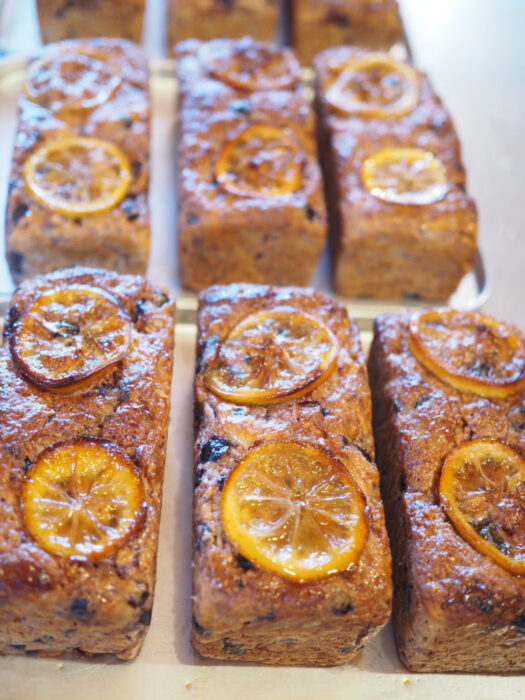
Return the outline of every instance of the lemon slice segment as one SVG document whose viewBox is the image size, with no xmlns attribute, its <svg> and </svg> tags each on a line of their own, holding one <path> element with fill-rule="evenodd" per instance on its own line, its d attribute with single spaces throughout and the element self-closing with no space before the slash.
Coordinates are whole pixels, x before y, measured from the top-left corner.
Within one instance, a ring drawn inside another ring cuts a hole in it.
<svg viewBox="0 0 525 700">
<path fill-rule="evenodd" d="M 215 166 L 215 177 L 220 186 L 227 191 L 240 196 L 271 198 L 290 194 L 300 189 L 302 181 L 302 174 L 304 157 L 303 152 L 297 140 L 288 130 L 266 125 L 254 125 L 245 129 L 234 139 L 225 144 Z"/>
<path fill-rule="evenodd" d="M 123 359 L 128 351 L 131 325 L 129 317 L 118 301 L 104 290 L 81 285 L 74 285 L 66 288 L 44 292 L 25 310 L 17 321 L 10 337 L 10 347 L 14 361 L 25 375 L 36 384 L 45 388 L 62 387 L 82 380 Z"/>
<path fill-rule="evenodd" d="M 479 552 L 488 556 L 509 572 L 519 575 L 525 575 L 525 458 L 505 443 L 489 440 L 476 440 L 461 445 L 448 454 L 443 465 L 439 489 L 441 503 L 447 515 L 460 535 Z"/>
<path fill-rule="evenodd" d="M 98 139 L 82 137 L 74 137 L 60 140 L 41 147 L 28 158 L 23 167 L 23 173 L 28 191 L 35 199 L 56 213 L 75 218 L 82 216 L 98 214 L 111 210 L 119 204 L 125 197 L 132 181 L 131 167 L 125 154 L 114 144 Z"/>
<path fill-rule="evenodd" d="M 77 52 L 67 49 L 46 55 L 30 64 L 25 85 L 25 93 L 31 100 L 61 116 L 68 112 L 84 112 L 92 110 L 109 100 L 114 94 L 121 83 L 121 78 L 103 61 L 98 58 L 96 52 L 85 51 Z"/>
<path fill-rule="evenodd" d="M 422 312 L 414 314 L 411 319 L 409 334 L 409 346 L 412 353 L 420 363 L 442 381 L 459 390 L 490 398 L 501 399 L 514 394 L 525 387 L 525 340 L 518 331 L 501 322 L 476 312 L 462 312 L 450 310 Z"/>
<path fill-rule="evenodd" d="M 43 549 L 51 554 L 83 561 L 103 558 L 128 541 L 138 530 L 144 521 L 146 510 L 144 487 L 133 462 L 119 447 L 110 441 L 93 438 L 85 438 L 53 445 L 42 452 L 29 470 L 21 488 L 21 499 L 24 521 L 28 531 Z"/>
<path fill-rule="evenodd" d="M 300 72 L 298 64 L 290 53 L 281 50 L 270 44 L 259 43 L 247 38 L 239 40 L 230 45 L 218 44 L 208 47 L 210 52 L 209 71 L 212 76 L 240 90 L 249 92 L 256 91 L 293 89 L 300 79 Z"/>
<path fill-rule="evenodd" d="M 223 489 L 221 508 L 223 526 L 227 536 L 240 553 L 251 562 L 280 576 L 299 582 L 315 581 L 345 570 L 360 557 L 368 536 L 368 525 L 364 495 L 341 463 L 324 452 L 292 442 L 278 442 L 264 445 L 249 452 L 237 465 L 229 477 Z"/>
<path fill-rule="evenodd" d="M 362 167 L 362 180 L 367 190 L 374 196 L 386 202 L 407 205 L 428 205 L 439 201 L 445 197 L 450 188 L 445 167 L 441 161 L 430 152 L 421 149 L 404 147 L 400 148 L 385 148 L 378 151 L 364 161 Z"/>
<path fill-rule="evenodd" d="M 237 325 L 220 345 L 214 358 L 205 374 L 205 380 L 211 390 L 225 400 L 242 404 L 270 404 L 299 397 L 311 391 L 323 381 L 336 366 L 339 348 L 337 338 L 326 325 L 314 317 L 297 309 L 286 307 L 251 314 Z"/>
<path fill-rule="evenodd" d="M 398 118 L 411 112 L 417 104 L 419 93 L 419 79 L 417 73 L 410 65 L 395 60 L 386 54 L 378 53 L 369 53 L 349 62 L 326 92 L 326 100 L 339 111 L 364 117 L 385 119 L 390 118 Z"/>
</svg>

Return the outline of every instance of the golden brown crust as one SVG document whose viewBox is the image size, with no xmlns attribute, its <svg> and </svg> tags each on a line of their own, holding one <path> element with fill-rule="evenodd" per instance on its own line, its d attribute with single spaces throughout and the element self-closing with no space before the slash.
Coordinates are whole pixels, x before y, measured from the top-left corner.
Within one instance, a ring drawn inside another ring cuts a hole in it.
<svg viewBox="0 0 525 700">
<path fill-rule="evenodd" d="M 419 95 L 415 108 L 405 116 L 393 119 L 363 118 L 336 113 L 325 98 L 327 90 L 334 80 L 334 72 L 353 58 L 367 54 L 362 50 L 343 47 L 325 51 L 315 60 L 316 80 L 316 102 L 319 119 L 320 152 L 325 176 L 333 258 L 334 289 L 345 296 L 365 296 L 383 298 L 419 297 L 429 299 L 448 299 L 465 273 L 473 266 L 477 244 L 477 216 L 474 202 L 466 192 L 466 178 L 461 159 L 459 142 L 450 115 L 433 89 L 426 75 L 418 71 Z M 442 200 L 424 206 L 408 205 L 385 202 L 369 193 L 361 179 L 362 162 L 383 147 L 411 146 L 432 152 L 443 162 L 451 188 Z"/>
<path fill-rule="evenodd" d="M 73 268 L 26 281 L 14 295 L 4 329 L 4 343 L 0 350 L 0 421 L 2 426 L 0 492 L 0 653 L 20 653 L 35 651 L 50 654 L 79 650 L 87 654 L 108 653 L 130 659 L 138 653 L 149 624 L 154 592 L 157 544 L 169 410 L 169 392 L 171 380 L 174 321 L 174 304 L 166 295 L 139 277 L 121 276 L 110 272 Z M 101 561 L 81 563 L 48 554 L 25 532 L 22 521 L 19 493 L 24 474 L 41 451 L 53 444 L 85 436 L 103 438 L 114 442 L 130 456 L 138 468 L 145 486 L 147 510 L 145 525 L 131 540 Z M 20 314 L 37 295 L 56 286 L 73 283 L 90 285 L 110 292 L 122 305 L 133 323 L 130 349 L 124 359 L 81 385 L 77 391 L 67 394 L 41 389 L 24 377 L 14 365 L 7 340 Z"/>
<path fill-rule="evenodd" d="M 404 34 L 397 0 L 292 0 L 292 27 L 293 45 L 302 64 L 309 65 L 318 53 L 330 47 L 345 45 L 363 46 L 372 49 L 387 49 L 397 42 L 403 40 Z"/>
<path fill-rule="evenodd" d="M 201 295 L 197 348 L 197 372 L 195 381 L 196 423 L 194 512 L 193 644 L 204 656 L 276 664 L 329 665 L 344 663 L 353 657 L 389 619 L 391 594 L 390 557 L 383 519 L 370 423 L 371 418 L 366 369 L 357 327 L 340 304 L 313 290 L 246 285 L 212 287 Z M 370 534 L 359 562 L 340 574 L 318 582 L 298 584 L 257 568 L 236 553 L 223 531 L 220 512 L 221 487 L 239 459 L 254 445 L 262 442 L 290 439 L 327 449 L 345 465 L 366 497 L 370 513 Z M 304 397 L 272 406 L 240 406 L 221 400 L 207 388 L 203 376 L 219 342 L 243 317 L 278 304 L 294 307 L 307 312 L 327 324 L 336 335 L 340 344 L 337 369 L 320 385 Z"/>
<path fill-rule="evenodd" d="M 30 276 L 77 264 L 110 269 L 125 273 L 142 274 L 146 271 L 149 253 L 149 189 L 150 167 L 149 157 L 150 115 L 149 75 L 145 56 L 139 48 L 127 41 L 116 39 L 96 39 L 65 42 L 48 46 L 40 55 L 47 56 L 57 51 L 68 50 L 74 53 L 92 50 L 122 78 L 119 86 L 108 100 L 92 110 L 60 115 L 33 102 L 23 93 L 20 98 L 18 124 L 9 183 L 9 194 L 6 215 L 6 253 L 12 277 L 16 283 Z M 133 178 L 129 191 L 121 203 L 108 212 L 76 218 L 55 213 L 33 198 L 26 187 L 22 172 L 23 164 L 36 150 L 59 139 L 77 135 L 93 137 L 109 141 L 119 147 L 130 161 Z"/>
<path fill-rule="evenodd" d="M 213 77 L 206 69 L 206 58 L 199 58 L 209 46 L 196 42 L 186 42 L 180 47 L 178 69 L 180 85 L 177 146 L 178 164 L 179 240 L 179 260 L 182 283 L 185 288 L 199 290 L 216 283 L 246 282 L 281 284 L 308 284 L 317 264 L 326 238 L 326 219 L 320 171 L 317 161 L 314 117 L 310 106 L 300 90 L 241 91 Z M 288 195 L 268 198 L 239 196 L 219 188 L 214 175 L 214 168 L 223 146 L 246 128 L 255 124 L 266 124 L 283 128 L 297 140 L 302 156 L 302 175 L 300 189 Z M 254 42 L 243 39 L 244 51 L 249 52 Z M 284 52 L 283 68 L 289 69 L 290 55 Z M 212 42 L 216 47 L 233 45 L 230 41 Z"/>
<path fill-rule="evenodd" d="M 105 0 L 37 0 L 38 17 L 43 41 L 47 43 L 69 39 L 88 37 L 118 37 L 139 43 L 142 35 L 145 0 L 113 0 L 109 2 Z"/>
<path fill-rule="evenodd" d="M 369 373 L 372 390 L 377 460 L 381 471 L 382 489 L 393 553 L 395 590 L 394 619 L 397 642 L 402 661 L 413 671 L 507 672 L 525 670 L 525 580 L 508 572 L 489 558 L 477 552 L 457 533 L 439 505 L 438 482 L 443 459 L 458 444 L 478 438 L 491 438 L 508 443 L 521 454 L 525 454 L 525 391 L 503 400 L 487 399 L 461 392 L 442 382 L 416 361 L 408 347 L 409 313 L 398 316 L 386 315 L 378 318 L 369 363 Z"/>
</svg>

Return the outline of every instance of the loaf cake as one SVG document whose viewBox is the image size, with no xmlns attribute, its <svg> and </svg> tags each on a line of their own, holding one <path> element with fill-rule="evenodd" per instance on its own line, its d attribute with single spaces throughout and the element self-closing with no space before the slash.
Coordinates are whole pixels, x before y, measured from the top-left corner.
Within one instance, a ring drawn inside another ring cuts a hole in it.
<svg viewBox="0 0 525 700">
<path fill-rule="evenodd" d="M 404 38 L 403 26 L 399 12 L 397 0 L 291 0 L 291 15 L 293 46 L 302 64 L 310 65 L 317 54 L 325 49 L 342 45 L 360 46 L 372 49 L 387 49 Z"/>
<path fill-rule="evenodd" d="M 0 349 L 0 456 L 3 467 L 0 479 L 0 654 L 59 653 L 109 654 L 128 660 L 138 653 L 150 622 L 154 591 L 158 534 L 169 411 L 175 305 L 166 295 L 141 278 L 90 269 L 72 268 L 27 280 L 14 294 L 4 328 L 4 341 Z"/>
<path fill-rule="evenodd" d="M 37 0 L 38 15 L 42 39 L 46 43 L 70 39 L 96 37 L 100 36 L 122 38 L 139 43 L 142 35 L 145 0 Z"/>
<path fill-rule="evenodd" d="M 381 316 L 377 319 L 369 363 L 375 442 L 393 558 L 394 586 L 394 628 L 401 660 L 411 671 L 500 673 L 525 671 L 525 561 L 523 539 L 525 516 L 524 493 L 525 473 L 525 340 L 518 330 L 477 313 L 446 311 Z"/>
<path fill-rule="evenodd" d="M 46 47 L 41 56 L 29 65 L 25 89 L 19 100 L 19 117 L 10 178 L 6 220 L 6 252 L 11 273 L 16 283 L 27 277 L 76 264 L 112 269 L 125 273 L 145 273 L 149 252 L 149 149 L 150 115 L 149 77 L 146 58 L 137 46 L 121 39 L 95 39 L 83 41 L 68 41 Z"/>
<path fill-rule="evenodd" d="M 195 463 L 193 585 L 193 645 L 205 657 L 287 665 L 331 665 L 346 663 L 388 622 L 391 602 L 390 553 L 384 523 L 375 464 L 367 374 L 357 328 L 341 305 L 314 290 L 241 284 L 213 287 L 200 294 L 195 389 Z M 346 521 L 343 512 L 356 508 Z"/>
<path fill-rule="evenodd" d="M 450 116 L 424 74 L 405 63 L 396 61 L 386 54 L 342 47 L 325 51 L 315 61 L 319 135 L 330 220 L 334 289 L 340 294 L 357 297 L 447 299 L 455 290 L 465 273 L 473 267 L 476 253 L 477 219 L 475 204 L 466 192 L 466 178 L 461 159 L 459 142 Z"/>
<path fill-rule="evenodd" d="M 189 39 L 210 40 L 217 38 L 237 39 L 248 35 L 259 41 L 271 41 L 276 38 L 280 13 L 279 0 L 168 0 L 168 40 L 169 52 L 173 51 L 176 43 Z"/>
<path fill-rule="evenodd" d="M 247 282 L 281 284 L 307 284 L 316 268 L 326 238 L 326 219 L 320 172 L 317 160 L 313 111 L 297 84 L 299 66 L 289 51 L 280 52 L 271 46 L 244 39 L 237 42 L 218 40 L 207 45 L 196 42 L 183 42 L 178 53 L 179 107 L 177 140 L 179 265 L 182 284 L 187 289 L 199 290 L 215 283 Z"/>
</svg>

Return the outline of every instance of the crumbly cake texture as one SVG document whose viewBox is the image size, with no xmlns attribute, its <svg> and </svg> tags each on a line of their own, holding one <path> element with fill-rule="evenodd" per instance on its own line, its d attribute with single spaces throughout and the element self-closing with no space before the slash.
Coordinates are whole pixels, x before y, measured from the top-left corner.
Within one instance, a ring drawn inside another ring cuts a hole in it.
<svg viewBox="0 0 525 700">
<path fill-rule="evenodd" d="M 178 71 L 180 83 L 177 144 L 179 214 L 178 223 L 179 267 L 183 288 L 201 290 L 213 284 L 239 282 L 304 285 L 309 283 L 317 265 L 326 239 L 326 217 L 321 174 L 317 159 L 314 116 L 310 104 L 299 89 L 252 92 L 242 92 L 210 76 L 198 58 L 201 47 L 198 42 L 184 42 L 181 47 Z M 245 197 L 223 190 L 214 179 L 214 166 L 224 145 L 249 126 L 265 124 L 285 129 L 295 137 L 303 153 L 301 188 L 289 195 L 270 197 Z"/>
<path fill-rule="evenodd" d="M 415 108 L 408 114 L 396 119 L 362 118 L 335 112 L 326 99 L 326 93 L 333 80 L 334 68 L 366 53 L 362 50 L 342 47 L 323 52 L 315 61 L 316 81 L 316 102 L 319 130 L 319 150 L 325 177 L 326 198 L 329 211 L 334 290 L 340 294 L 353 297 L 447 299 L 455 290 L 463 276 L 473 267 L 477 248 L 477 214 L 475 204 L 466 191 L 466 178 L 461 158 L 460 145 L 450 115 L 433 89 L 427 76 L 418 71 L 419 95 Z M 365 159 L 384 147 L 417 147 L 431 152 L 442 161 L 450 182 L 450 189 L 442 200 L 423 206 L 398 204 L 383 201 L 369 193 L 362 182 L 361 169 Z"/>
<path fill-rule="evenodd" d="M 292 31 L 293 45 L 302 64 L 310 65 L 317 54 L 327 48 L 343 45 L 363 46 L 372 49 L 387 49 L 404 38 L 404 33 L 397 0 L 291 0 Z"/>
<path fill-rule="evenodd" d="M 176 43 L 188 39 L 211 40 L 217 38 L 237 39 L 248 35 L 259 41 L 273 41 L 276 37 L 280 14 L 279 0 L 168 0 L 168 45 L 170 53 L 174 51 Z"/>
<path fill-rule="evenodd" d="M 66 39 L 97 37 L 101 36 L 123 38 L 139 43 L 142 35 L 145 0 L 84 0 L 37 0 L 37 7 L 41 33 L 44 43 L 59 41 Z"/>
<path fill-rule="evenodd" d="M 0 454 L 3 468 L 0 474 L 0 653 L 19 654 L 34 652 L 50 655 L 79 651 L 88 654 L 112 654 L 122 659 L 131 659 L 138 653 L 150 622 L 155 580 L 157 545 L 170 400 L 174 321 L 174 303 L 142 278 L 73 267 L 25 282 L 13 297 L 4 331 L 4 343 L 0 350 L 0 421 L 2 435 Z M 43 550 L 23 528 L 20 501 L 20 489 L 25 473 L 42 450 L 55 443 L 87 436 L 94 436 L 112 441 L 127 453 L 138 467 L 145 488 L 147 513 L 144 525 L 127 543 L 100 561 L 83 563 L 52 555 Z M 108 291 L 121 303 L 132 321 L 131 343 L 125 358 L 79 390 L 67 395 L 41 389 L 20 374 L 13 362 L 8 342 L 9 335 L 23 309 L 40 294 L 65 283 L 87 285 Z"/>
<path fill-rule="evenodd" d="M 506 442 L 523 455 L 525 451 L 525 390 L 505 400 L 492 400 L 458 391 L 440 381 L 417 362 L 408 348 L 409 314 L 389 315 L 378 317 L 368 366 L 372 391 L 375 441 L 393 557 L 394 587 L 394 628 L 401 660 L 412 671 L 454 671 L 488 673 L 525 671 L 525 578 L 508 572 L 490 558 L 479 553 L 458 534 L 439 505 L 438 484 L 441 466 L 446 455 L 458 444 L 480 438 L 490 438 Z"/>
<path fill-rule="evenodd" d="M 150 241 L 149 213 L 150 147 L 150 109 L 149 74 L 145 55 L 138 47 L 128 41 L 116 39 L 95 39 L 91 40 L 63 42 L 47 46 L 42 53 L 44 57 L 62 49 L 73 52 L 93 51 L 107 63 L 122 80 L 109 100 L 91 110 L 68 114 L 67 121 L 22 94 L 19 101 L 18 127 L 15 139 L 6 216 L 6 254 L 10 270 L 15 283 L 32 276 L 77 264 L 114 270 L 122 273 L 145 274 L 148 262 Z M 24 162 L 39 148 L 62 138 L 81 135 L 106 140 L 118 146 L 129 159 L 133 177 L 129 191 L 121 203 L 109 211 L 75 218 L 56 213 L 33 198 L 26 186 L 22 173 Z"/>
<path fill-rule="evenodd" d="M 391 597 L 390 554 L 378 484 L 371 427 L 371 411 L 366 369 L 357 327 L 340 304 L 313 290 L 247 285 L 216 286 L 200 295 L 195 390 L 196 437 L 195 452 L 193 610 L 193 645 L 205 657 L 287 665 L 333 665 L 348 662 L 386 623 L 390 615 Z M 370 533 L 360 560 L 342 573 L 314 583 L 295 583 L 258 568 L 238 554 L 225 535 L 221 520 L 221 488 L 231 471 L 252 446 L 268 441 L 292 439 L 327 449 L 345 465 L 368 500 Z M 340 342 L 337 368 L 322 384 L 302 398 L 271 406 L 240 406 L 221 400 L 208 389 L 202 377 L 218 343 L 234 325 L 250 313 L 274 307 L 280 303 L 306 311 L 328 325 Z"/>
</svg>

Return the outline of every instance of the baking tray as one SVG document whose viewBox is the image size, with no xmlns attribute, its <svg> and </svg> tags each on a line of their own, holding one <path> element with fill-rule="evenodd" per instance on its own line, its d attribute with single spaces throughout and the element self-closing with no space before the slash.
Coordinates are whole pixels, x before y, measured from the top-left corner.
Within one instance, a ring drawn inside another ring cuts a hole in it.
<svg viewBox="0 0 525 700">
<path fill-rule="evenodd" d="M 151 206 L 152 243 L 148 275 L 151 280 L 169 289 L 179 300 L 179 306 L 185 322 L 195 321 L 196 296 L 179 288 L 177 266 L 175 176 L 176 168 L 174 144 L 176 84 L 174 77 L 174 62 L 168 59 L 151 60 L 151 80 L 153 113 L 152 126 L 152 176 L 150 202 Z M 16 125 L 16 108 L 18 96 L 22 88 L 27 58 L 19 55 L 7 57 L 0 61 L 0 152 L 6 156 L 0 161 L 0 312 L 10 297 L 13 287 L 5 259 L 4 216 L 5 204 L 12 146 Z M 449 302 L 452 307 L 467 310 L 480 308 L 489 297 L 489 286 L 482 257 L 478 252 L 474 269 L 465 276 Z M 430 306 L 431 302 L 408 300 L 392 302 L 381 300 L 346 299 L 340 298 L 348 307 L 351 313 L 363 327 L 370 328 L 372 320 L 380 313 L 390 311 L 395 312 L 407 307 L 420 308 Z M 312 280 L 312 286 L 322 291 L 330 293 L 330 268 L 327 247 Z M 398 44 L 392 50 L 397 57 L 408 57 L 408 47 Z M 306 69 L 303 75 L 306 85 L 311 84 L 312 72 Z"/>
</svg>

